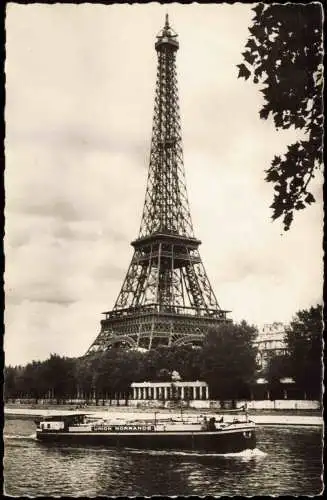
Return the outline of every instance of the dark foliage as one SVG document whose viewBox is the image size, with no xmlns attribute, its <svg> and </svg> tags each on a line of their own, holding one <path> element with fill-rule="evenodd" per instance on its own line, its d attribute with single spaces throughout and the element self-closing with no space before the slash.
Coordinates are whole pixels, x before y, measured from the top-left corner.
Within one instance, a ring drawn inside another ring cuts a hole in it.
<svg viewBox="0 0 327 500">
<path fill-rule="evenodd" d="M 239 77 L 252 78 L 253 82 L 260 85 L 264 100 L 264 104 L 260 111 L 261 119 L 273 118 L 276 129 L 293 127 L 305 131 L 305 139 L 289 145 L 284 155 L 280 156 L 276 155 L 266 173 L 266 180 L 274 185 L 274 198 L 271 207 L 273 220 L 282 217 L 285 231 L 289 229 L 293 219 L 295 210 L 301 210 L 316 201 L 309 189 L 310 182 L 314 177 L 317 169 L 321 167 L 323 151 L 322 147 L 323 121 L 322 92 L 323 82 L 322 7 L 317 3 L 299 4 L 291 3 L 283 5 L 277 3 L 269 5 L 260 3 L 253 9 L 255 14 L 243 57 L 245 63 L 239 64 Z"/>
<path fill-rule="evenodd" d="M 130 386 L 133 381 L 171 381 L 172 372 L 177 371 L 183 380 L 205 380 L 209 383 L 212 397 L 244 397 L 248 382 L 254 378 L 256 353 L 252 346 L 252 342 L 255 329 L 244 322 L 239 325 L 227 325 L 211 332 L 203 348 L 194 348 L 189 345 L 166 347 L 162 346 L 144 353 L 120 348 L 114 348 L 102 353 L 93 353 L 78 359 L 66 358 L 54 355 L 44 362 L 34 362 L 22 367 L 6 367 L 5 372 L 5 388 L 6 398 L 30 397 L 36 400 L 50 396 L 59 402 L 64 399 L 72 399 L 82 394 L 84 399 L 113 399 L 123 393 L 127 400 L 131 392 Z"/>
<path fill-rule="evenodd" d="M 323 329 L 322 316 L 322 305 L 317 305 L 316 307 L 312 307 L 308 310 L 303 310 L 298 312 L 286 332 L 287 337 L 287 347 L 289 354 L 289 358 L 290 374 L 296 381 L 298 385 L 306 394 L 308 398 L 321 398 L 322 372 L 322 356 L 323 352 L 322 343 L 322 333 Z"/>
<path fill-rule="evenodd" d="M 201 353 L 201 377 L 209 384 L 211 397 L 221 399 L 227 398 L 233 399 L 247 397 L 249 393 L 249 387 L 254 380 L 256 368 L 256 357 L 257 351 L 253 346 L 253 342 L 257 333 L 257 329 L 243 321 L 239 324 L 223 324 L 218 328 L 210 331 Z"/>
</svg>

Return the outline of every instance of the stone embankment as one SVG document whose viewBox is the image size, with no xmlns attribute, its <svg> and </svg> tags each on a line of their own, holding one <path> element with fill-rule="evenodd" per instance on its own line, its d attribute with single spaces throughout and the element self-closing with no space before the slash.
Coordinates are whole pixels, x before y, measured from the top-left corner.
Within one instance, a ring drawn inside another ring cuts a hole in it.
<svg viewBox="0 0 327 500">
<path fill-rule="evenodd" d="M 70 413 L 79 412 L 84 412 L 97 418 L 134 419 L 142 419 L 147 415 L 150 419 L 155 413 L 157 418 L 167 418 L 180 417 L 180 411 L 176 410 L 166 411 L 168 410 L 135 409 L 128 407 L 122 408 L 112 407 L 100 410 L 99 407 L 87 407 L 77 411 L 75 407 L 67 407 L 58 408 L 46 408 L 4 408 L 5 418 L 12 418 L 33 419 L 48 415 L 55 415 L 64 412 Z M 259 412 L 249 411 L 249 418 L 258 425 L 262 425 L 269 426 L 273 425 L 292 426 L 323 426 L 323 417 L 320 415 L 285 414 L 279 411 L 263 414 Z M 220 415 L 219 411 L 199 411 L 185 410 L 182 415 L 204 415 L 210 413 Z M 233 418 L 233 415 L 226 414 L 226 419 Z"/>
</svg>

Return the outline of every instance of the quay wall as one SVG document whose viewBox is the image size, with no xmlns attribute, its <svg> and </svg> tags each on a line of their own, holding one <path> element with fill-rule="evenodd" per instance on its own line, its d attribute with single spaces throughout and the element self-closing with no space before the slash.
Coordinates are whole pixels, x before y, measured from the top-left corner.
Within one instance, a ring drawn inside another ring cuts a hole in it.
<svg viewBox="0 0 327 500">
<path fill-rule="evenodd" d="M 175 410 L 156 410 L 148 408 L 136 409 L 129 406 L 120 407 L 97 407 L 93 406 L 85 410 L 88 414 L 100 419 L 114 418 L 116 420 L 121 420 L 123 424 L 127 418 L 140 419 L 153 419 L 155 414 L 161 418 L 171 418 L 177 416 L 181 416 L 181 413 Z M 320 415 L 307 415 L 300 412 L 297 414 L 292 413 L 288 414 L 282 411 L 271 411 L 267 414 L 263 414 L 259 412 L 249 413 L 249 419 L 259 426 L 273 426 L 277 425 L 286 426 L 323 426 L 323 417 Z M 61 414 L 64 409 L 53 408 L 49 409 L 39 408 L 4 408 L 5 419 L 21 419 L 36 420 L 43 416 Z M 209 409 L 201 412 L 189 409 L 183 414 L 190 415 L 195 414 L 200 418 L 211 413 Z M 225 416 L 226 421 L 234 418 L 232 414 Z M 219 410 L 214 410 L 215 415 L 219 414 Z M 72 410 L 75 408 L 71 407 L 68 409 Z"/>
<path fill-rule="evenodd" d="M 155 408 L 180 409 L 181 405 L 186 409 L 199 410 L 213 410 L 239 408 L 247 404 L 248 410 L 292 410 L 296 411 L 307 410 L 321 410 L 321 405 L 320 401 L 308 400 L 290 400 L 286 399 L 280 400 L 254 400 L 250 401 L 240 400 L 234 402 L 230 401 L 201 400 L 181 401 L 137 400 L 131 399 L 127 401 L 124 399 L 118 400 L 90 400 L 86 401 L 81 399 L 70 399 L 59 404 L 74 405 L 80 407 L 96 406 L 99 407 L 127 407 L 136 409 L 149 408 L 147 409 Z M 34 399 L 21 399 L 8 401 L 9 405 L 24 407 L 24 405 L 34 405 L 35 407 L 50 406 L 57 407 L 57 400 L 45 399 L 40 399 L 36 405 Z"/>
<path fill-rule="evenodd" d="M 236 405 L 238 409 L 246 403 L 249 410 L 321 410 L 321 404 L 319 401 L 309 400 L 284 400 L 275 400 L 247 401 L 238 401 Z"/>
<path fill-rule="evenodd" d="M 249 410 L 321 410 L 321 405 L 319 401 L 303 400 L 259 400 L 257 401 L 235 401 L 235 407 L 240 408 L 246 405 Z M 195 409 L 233 409 L 233 401 L 223 401 L 223 402 L 211 400 L 193 400 L 187 403 L 183 401 L 183 407 Z M 147 400 L 140 401 L 134 400 L 130 400 L 127 405 L 138 408 L 145 407 L 180 408 L 180 402 L 176 403 L 168 401 L 164 403 L 159 401 Z"/>
</svg>

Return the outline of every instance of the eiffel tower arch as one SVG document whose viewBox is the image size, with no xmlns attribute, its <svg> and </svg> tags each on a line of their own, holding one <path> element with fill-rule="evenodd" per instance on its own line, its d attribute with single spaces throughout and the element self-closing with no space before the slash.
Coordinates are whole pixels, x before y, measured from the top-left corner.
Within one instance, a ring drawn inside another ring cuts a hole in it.
<svg viewBox="0 0 327 500">
<path fill-rule="evenodd" d="M 161 345 L 201 344 L 209 328 L 228 321 L 226 310 L 221 309 L 211 286 L 199 253 L 200 240 L 195 238 L 190 212 L 185 179 L 177 81 L 176 56 L 179 46 L 176 32 L 170 27 L 167 14 L 164 28 L 158 33 L 155 45 L 158 61 L 150 158 L 146 191 L 142 218 L 138 237 L 131 243 L 134 249 L 134 253 L 117 299 L 112 310 L 103 313 L 105 317 L 101 322 L 100 332 L 87 352 L 102 351 L 116 345 L 129 347 L 150 349 Z"/>
</svg>

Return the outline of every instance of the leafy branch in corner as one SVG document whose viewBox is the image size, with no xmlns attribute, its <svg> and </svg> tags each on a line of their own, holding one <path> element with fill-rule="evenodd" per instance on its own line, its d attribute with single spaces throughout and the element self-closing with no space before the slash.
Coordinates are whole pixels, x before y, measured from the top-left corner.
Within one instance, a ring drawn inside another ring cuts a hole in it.
<svg viewBox="0 0 327 500">
<path fill-rule="evenodd" d="M 323 76 L 322 11 L 320 3 L 298 4 L 268 4 L 259 3 L 253 10 L 255 14 L 252 25 L 249 29 L 250 35 L 242 55 L 244 62 L 238 65 L 239 75 L 247 80 L 251 77 L 255 84 L 260 84 L 265 103 L 260 111 L 260 118 L 265 119 L 272 117 L 277 130 L 293 127 L 305 131 L 305 140 L 300 140 L 288 146 L 286 152 L 281 156 L 275 156 L 266 172 L 265 180 L 274 184 L 274 198 L 271 206 L 273 210 L 272 219 L 282 218 L 285 231 L 289 229 L 293 220 L 295 210 L 301 210 L 316 201 L 313 195 L 309 190 L 309 186 L 317 170 L 322 166 L 323 148 L 322 144 L 323 126 L 323 106 L 322 102 Z"/>
</svg>

